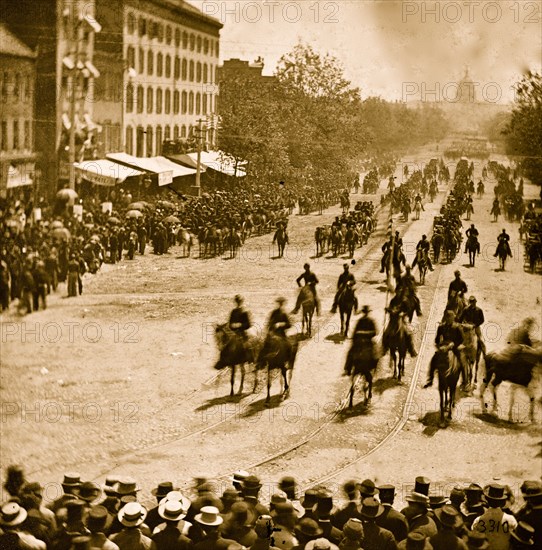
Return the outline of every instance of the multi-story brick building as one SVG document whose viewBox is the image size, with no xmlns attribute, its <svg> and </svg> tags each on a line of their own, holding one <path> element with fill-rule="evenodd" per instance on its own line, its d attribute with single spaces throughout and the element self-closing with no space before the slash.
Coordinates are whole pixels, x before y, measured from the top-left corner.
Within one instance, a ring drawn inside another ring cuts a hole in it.
<svg viewBox="0 0 542 550">
<path fill-rule="evenodd" d="M 97 16 L 104 28 L 96 40 L 95 63 L 101 75 L 95 93 L 94 117 L 103 128 L 103 153 L 121 151 L 140 157 L 160 156 L 163 141 L 188 137 L 200 118 L 208 129 L 206 137 L 210 144 L 215 142 L 214 116 L 217 87 L 217 68 L 219 60 L 219 34 L 222 24 L 182 0 L 96 0 Z"/>
<path fill-rule="evenodd" d="M 10 32 L 4 25 L 0 23 L 0 194 L 5 196 L 8 189 L 31 185 L 35 180 L 34 123 L 35 53 Z"/>
</svg>

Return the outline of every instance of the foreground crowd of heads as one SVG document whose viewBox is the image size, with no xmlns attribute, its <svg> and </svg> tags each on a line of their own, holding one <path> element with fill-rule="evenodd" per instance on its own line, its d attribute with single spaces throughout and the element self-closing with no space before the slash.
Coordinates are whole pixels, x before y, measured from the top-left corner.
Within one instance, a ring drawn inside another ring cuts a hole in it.
<svg viewBox="0 0 542 550">
<path fill-rule="evenodd" d="M 39 482 L 28 482 L 21 467 L 9 466 L 4 489 L 8 500 L 2 504 L 0 512 L 0 549 L 7 550 L 12 548 L 70 550 L 102 548 L 109 550 L 169 549 L 196 550 L 310 550 L 467 549 L 504 550 L 527 547 L 542 548 L 542 482 L 526 481 L 520 486 L 521 496 L 517 500 L 509 487 L 493 483 L 483 487 L 475 483 L 455 486 L 448 495 L 434 493 L 427 478 L 417 477 L 406 498 L 407 506 L 401 510 L 393 508 L 397 489 L 391 484 L 376 485 L 371 479 L 343 483 L 341 494 L 334 494 L 324 486 L 316 486 L 298 497 L 296 483 L 293 477 L 283 477 L 265 499 L 260 478 L 243 471 L 235 472 L 223 486 L 203 478 L 195 478 L 192 490 L 183 492 L 170 481 L 161 482 L 151 492 L 155 501 L 145 506 L 137 480 L 130 478 L 107 478 L 103 486 L 90 482 L 83 482 L 78 474 L 66 473 L 62 482 L 63 494 L 52 502 L 44 503 L 44 489 Z"/>
</svg>

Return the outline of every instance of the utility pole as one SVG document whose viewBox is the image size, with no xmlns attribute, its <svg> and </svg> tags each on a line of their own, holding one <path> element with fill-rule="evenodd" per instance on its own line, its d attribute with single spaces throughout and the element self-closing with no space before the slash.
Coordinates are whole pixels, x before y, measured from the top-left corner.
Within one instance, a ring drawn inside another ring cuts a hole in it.
<svg viewBox="0 0 542 550">
<path fill-rule="evenodd" d="M 74 165 L 75 161 L 75 123 L 76 109 L 77 93 L 79 81 L 79 61 L 80 53 L 79 49 L 80 43 L 79 39 L 81 26 L 76 14 L 72 10 L 72 19 L 71 38 L 72 44 L 71 53 L 73 53 L 73 46 L 75 41 L 74 66 L 72 70 L 71 83 L 70 110 L 69 150 L 69 189 L 75 189 L 75 169 Z"/>
<path fill-rule="evenodd" d="M 203 136 L 203 125 L 204 119 L 198 119 L 198 125 L 196 138 L 197 140 L 197 155 L 196 178 L 196 182 L 194 188 L 197 197 L 201 197 L 201 182 L 200 184 L 201 176 L 201 151 L 202 147 L 201 140 Z"/>
</svg>

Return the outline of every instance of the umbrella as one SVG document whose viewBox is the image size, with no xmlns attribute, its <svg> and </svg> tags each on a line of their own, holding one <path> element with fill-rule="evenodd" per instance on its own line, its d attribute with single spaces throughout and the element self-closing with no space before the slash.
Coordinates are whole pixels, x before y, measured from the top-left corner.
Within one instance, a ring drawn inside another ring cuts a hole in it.
<svg viewBox="0 0 542 550">
<path fill-rule="evenodd" d="M 180 223 L 180 219 L 175 216 L 171 215 L 162 220 L 164 221 L 162 222 L 169 223 Z"/>
<path fill-rule="evenodd" d="M 118 218 L 114 217 L 110 217 L 108 220 L 108 223 L 115 225 L 120 223 L 120 220 Z"/>
<path fill-rule="evenodd" d="M 52 235 L 56 238 L 67 241 L 71 238 L 71 234 L 70 233 L 66 228 L 62 227 L 53 230 Z"/>
<path fill-rule="evenodd" d="M 143 216 L 143 214 L 138 210 L 130 210 L 126 213 L 126 217 L 131 218 L 139 218 Z"/>
<path fill-rule="evenodd" d="M 66 200 L 78 198 L 78 195 L 75 190 L 67 188 L 66 188 L 59 190 L 56 196 L 61 199 Z"/>
<path fill-rule="evenodd" d="M 55 229 L 64 227 L 64 226 L 62 221 L 56 220 L 51 223 L 51 229 Z"/>
<path fill-rule="evenodd" d="M 128 209 L 131 210 L 140 210 L 138 211 L 145 210 L 143 209 L 147 206 L 146 203 L 142 202 L 135 202 L 130 204 L 129 203 Z"/>
<path fill-rule="evenodd" d="M 158 205 L 167 208 L 175 208 L 175 206 L 172 202 L 163 200 L 157 202 Z"/>
</svg>

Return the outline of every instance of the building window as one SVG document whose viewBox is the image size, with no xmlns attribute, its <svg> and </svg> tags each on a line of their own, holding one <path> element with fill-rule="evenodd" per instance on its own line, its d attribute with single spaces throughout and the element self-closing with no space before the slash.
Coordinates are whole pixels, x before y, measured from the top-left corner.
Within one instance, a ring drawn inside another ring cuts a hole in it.
<svg viewBox="0 0 542 550">
<path fill-rule="evenodd" d="M 174 34 L 174 36 L 175 46 L 178 47 L 180 46 L 181 38 L 181 33 L 179 28 L 176 28 Z"/>
<path fill-rule="evenodd" d="M 157 61 L 156 74 L 158 77 L 162 77 L 163 73 L 163 57 L 162 53 L 158 53 L 157 56 Z"/>
<path fill-rule="evenodd" d="M 170 126 L 168 125 L 166 125 L 164 131 L 164 141 L 169 141 L 170 139 Z"/>
<path fill-rule="evenodd" d="M 13 120 L 13 149 L 18 151 L 19 147 L 19 121 L 15 120 L 14 122 Z"/>
<path fill-rule="evenodd" d="M 207 55 L 209 51 L 209 39 L 207 38 L 205 38 L 203 44 L 203 46 L 204 54 Z"/>
<path fill-rule="evenodd" d="M 179 128 L 176 124 L 174 127 L 173 137 L 174 141 L 177 141 L 179 138 Z"/>
<path fill-rule="evenodd" d="M 125 145 L 125 152 L 131 155 L 133 154 L 133 131 L 131 126 L 127 126 L 126 128 Z"/>
<path fill-rule="evenodd" d="M 1 150 L 3 151 L 7 151 L 8 149 L 8 138 L 7 121 L 2 121 L 1 126 Z"/>
<path fill-rule="evenodd" d="M 181 128 L 181 138 L 186 138 L 187 130 L 186 125 L 182 125 Z"/>
<path fill-rule="evenodd" d="M 139 48 L 138 63 L 139 61 L 139 74 L 142 75 L 144 74 L 145 60 L 145 54 L 143 48 Z"/>
<path fill-rule="evenodd" d="M 169 45 L 171 44 L 172 40 L 172 30 L 171 26 L 167 25 L 165 29 L 165 34 L 166 44 Z"/>
<path fill-rule="evenodd" d="M 156 92 L 156 113 L 161 115 L 162 111 L 162 96 L 163 98 L 162 89 L 158 88 Z"/>
<path fill-rule="evenodd" d="M 219 56 L 219 42 L 220 41 L 216 40 L 215 49 L 215 54 L 218 59 Z"/>
<path fill-rule="evenodd" d="M 138 126 L 136 130 L 136 156 L 139 157 L 143 157 L 144 155 L 144 146 L 145 142 L 144 140 L 145 136 L 144 131 L 142 126 Z"/>
<path fill-rule="evenodd" d="M 202 40 L 201 36 L 198 35 L 197 38 L 197 52 L 200 53 L 201 53 L 202 45 Z"/>
<path fill-rule="evenodd" d="M 7 99 L 8 92 L 9 78 L 9 74 L 6 70 L 3 73 L 2 85 L 1 90 L 2 100 L 5 102 Z"/>
<path fill-rule="evenodd" d="M 138 28 L 139 36 L 141 37 L 147 34 L 147 22 L 145 18 L 141 17 L 139 17 L 138 22 Z"/>
<path fill-rule="evenodd" d="M 197 82 L 201 82 L 202 78 L 202 67 L 201 62 L 197 62 L 196 67 L 196 80 Z"/>
<path fill-rule="evenodd" d="M 195 36 L 192 32 L 190 35 L 189 41 L 190 39 L 190 50 L 193 51 L 194 51 L 195 47 Z"/>
<path fill-rule="evenodd" d="M 178 90 L 175 90 L 173 96 L 173 112 L 174 114 L 178 114 L 179 112 L 179 103 L 180 95 Z"/>
<path fill-rule="evenodd" d="M 200 92 L 197 92 L 196 97 L 196 114 L 199 115 L 201 114 L 201 96 Z"/>
<path fill-rule="evenodd" d="M 153 53 L 150 49 L 147 54 L 147 71 L 148 75 L 152 75 L 153 74 L 154 66 L 154 55 Z"/>
<path fill-rule="evenodd" d="M 132 84 L 131 83 L 127 85 L 126 92 L 126 112 L 129 113 L 133 112 L 134 96 L 134 88 Z"/>
<path fill-rule="evenodd" d="M 147 126 L 146 133 L 146 156 L 148 157 L 152 157 L 153 155 L 153 130 L 151 126 Z"/>
<path fill-rule="evenodd" d="M 21 90 L 21 78 L 19 73 L 15 73 L 15 78 L 13 92 L 14 99 L 17 100 L 19 99 Z"/>
<path fill-rule="evenodd" d="M 202 111 L 205 116 L 207 113 L 207 95 L 208 94 L 204 93 L 202 95 Z"/>
<path fill-rule="evenodd" d="M 135 51 L 134 47 L 130 46 L 127 49 L 127 63 L 129 68 L 131 68 L 135 69 Z"/>
<path fill-rule="evenodd" d="M 144 91 L 143 86 L 139 85 L 137 91 L 137 113 L 143 113 L 144 107 Z"/>
<path fill-rule="evenodd" d="M 174 67 L 174 79 L 177 80 L 180 78 L 180 58 L 177 56 L 175 56 Z"/>
<path fill-rule="evenodd" d="M 189 78 L 190 82 L 193 82 L 194 80 L 194 61 L 192 60 L 190 60 L 189 69 Z"/>
<path fill-rule="evenodd" d="M 195 93 L 191 92 L 189 94 L 189 114 L 194 114 L 194 94 Z"/>
<path fill-rule="evenodd" d="M 163 42 L 164 38 L 164 27 L 161 23 L 157 23 L 157 30 L 156 34 L 159 42 Z"/>
<path fill-rule="evenodd" d="M 214 54 L 214 40 L 211 39 L 210 42 L 210 55 L 213 56 Z"/>
<path fill-rule="evenodd" d="M 31 146 L 30 121 L 25 121 L 24 124 L 24 149 L 27 150 L 31 150 Z"/>
<path fill-rule="evenodd" d="M 128 32 L 129 34 L 133 34 L 135 30 L 135 17 L 133 13 L 129 12 L 127 15 L 127 26 Z"/>
<path fill-rule="evenodd" d="M 165 114 L 170 114 L 171 108 L 171 91 L 168 89 L 166 89 L 165 94 L 165 110 L 164 108 Z"/>
<path fill-rule="evenodd" d="M 161 155 L 162 143 L 162 127 L 157 125 L 156 130 L 156 155 Z"/>
<path fill-rule="evenodd" d="M 185 81 L 187 80 L 187 72 L 188 64 L 187 59 L 183 58 L 182 61 L 182 80 Z"/>
<path fill-rule="evenodd" d="M 29 101 L 31 97 L 32 87 L 31 77 L 30 75 L 26 75 L 25 80 L 25 101 Z"/>
<path fill-rule="evenodd" d="M 149 114 L 153 112 L 153 90 L 151 86 L 150 85 L 147 89 L 147 113 Z"/>
<path fill-rule="evenodd" d="M 214 73 L 215 82 L 219 82 L 218 66 L 219 65 L 215 66 L 215 72 L 214 70 L 215 75 Z"/>
<path fill-rule="evenodd" d="M 183 49 L 187 49 L 188 45 L 188 35 L 186 31 L 183 31 L 182 36 L 182 45 Z"/>
<path fill-rule="evenodd" d="M 182 114 L 186 114 L 187 113 L 187 109 L 188 95 L 186 91 L 183 91 L 182 94 L 182 99 L 181 112 Z"/>
<path fill-rule="evenodd" d="M 211 94 L 209 94 L 209 112 L 212 113 L 213 111 L 213 95 Z M 216 103 L 215 105 L 215 110 L 216 108 Z"/>
<path fill-rule="evenodd" d="M 165 76 L 166 78 L 170 78 L 171 76 L 171 57 L 170 55 L 166 55 L 165 60 Z"/>
<path fill-rule="evenodd" d="M 203 81 L 204 83 L 208 83 L 208 66 L 205 62 L 203 65 Z"/>
</svg>

